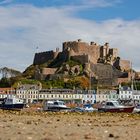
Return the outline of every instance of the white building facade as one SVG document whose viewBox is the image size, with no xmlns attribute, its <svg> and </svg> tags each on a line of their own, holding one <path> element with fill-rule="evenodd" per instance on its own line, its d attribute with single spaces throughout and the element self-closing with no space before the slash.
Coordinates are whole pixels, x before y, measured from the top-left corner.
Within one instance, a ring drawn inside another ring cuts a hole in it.
<svg viewBox="0 0 140 140">
<path fill-rule="evenodd" d="M 119 90 L 119 99 L 123 101 L 132 101 L 140 103 L 140 91 L 138 90 L 133 90 L 129 87 L 121 87 Z"/>
<path fill-rule="evenodd" d="M 87 90 L 89 91 L 84 91 L 83 94 L 82 103 L 84 104 L 85 103 L 89 103 L 93 104 L 96 103 L 96 91 L 94 90 Z"/>
<path fill-rule="evenodd" d="M 109 90 L 105 91 L 99 92 L 96 94 L 96 102 L 100 103 L 105 101 L 112 100 L 118 100 L 119 96 L 116 90 Z"/>
</svg>

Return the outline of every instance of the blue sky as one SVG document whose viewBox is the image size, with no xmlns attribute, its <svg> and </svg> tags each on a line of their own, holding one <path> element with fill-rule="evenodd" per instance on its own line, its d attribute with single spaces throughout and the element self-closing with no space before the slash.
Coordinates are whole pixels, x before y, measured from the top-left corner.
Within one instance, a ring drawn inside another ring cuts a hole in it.
<svg viewBox="0 0 140 140">
<path fill-rule="evenodd" d="M 140 8 L 139 10 L 140 0 L 0 0 L 0 50 L 0 68 L 5 66 L 17 69 L 22 71 L 33 62 L 34 53 L 37 51 L 42 51 L 53 50 L 57 47 L 62 48 L 62 41 L 72 40 L 76 40 L 79 38 L 87 42 L 94 41 L 101 45 L 102 45 L 106 42 L 110 42 L 110 47 L 119 49 L 119 53 L 122 59 L 128 59 L 132 61 L 135 69 L 140 70 L 139 60 L 139 56 L 140 46 L 139 48 L 140 41 L 139 36 L 140 38 Z M 36 46 L 40 47 L 36 50 Z"/>
<path fill-rule="evenodd" d="M 81 18 L 90 19 L 94 19 L 98 21 L 100 21 L 112 18 L 122 18 L 126 20 L 140 19 L 139 12 L 140 1 L 138 0 L 101 0 L 101 3 L 108 3 L 105 5 L 100 5 L 98 1 L 99 0 L 0 0 L 1 6 L 7 6 L 19 4 L 29 4 L 40 8 L 51 7 L 61 8 L 65 7 L 73 6 L 73 8 L 79 6 L 83 7 L 75 13 L 76 16 Z"/>
</svg>

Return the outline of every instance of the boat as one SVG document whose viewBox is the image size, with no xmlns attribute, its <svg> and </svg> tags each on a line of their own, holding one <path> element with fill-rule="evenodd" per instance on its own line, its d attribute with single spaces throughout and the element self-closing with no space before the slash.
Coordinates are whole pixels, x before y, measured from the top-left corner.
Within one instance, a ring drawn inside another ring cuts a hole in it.
<svg viewBox="0 0 140 140">
<path fill-rule="evenodd" d="M 64 101 L 57 100 L 53 101 L 54 100 L 50 101 L 46 101 L 43 106 L 43 110 L 46 111 L 65 111 L 70 109 L 71 108 L 67 107 L 65 103 L 64 102 Z"/>
<path fill-rule="evenodd" d="M 85 112 L 85 109 L 82 107 L 76 107 L 70 110 L 72 111 L 69 112 Z"/>
<path fill-rule="evenodd" d="M 19 109 L 23 109 L 24 105 L 25 107 L 24 100 L 21 99 L 16 97 L 15 95 L 8 95 L 7 97 L 2 100 L 1 99 L 0 105 L 0 109 L 14 109 L 12 110 L 16 109 L 14 110 Z"/>
<path fill-rule="evenodd" d="M 71 110 L 71 112 L 93 112 L 98 111 L 94 108 L 93 108 L 91 104 L 84 104 L 83 107 L 76 107 Z"/>
<path fill-rule="evenodd" d="M 84 104 L 83 107 L 86 113 L 87 112 L 94 112 L 95 110 L 92 106 L 91 104 Z"/>
<path fill-rule="evenodd" d="M 113 101 L 107 101 L 103 103 L 105 104 L 101 105 L 102 106 L 98 108 L 98 111 L 101 112 L 121 112 L 132 113 L 134 108 L 134 106 L 126 106 L 119 104 L 119 102 L 115 100 L 111 100 Z"/>
<path fill-rule="evenodd" d="M 140 113 L 140 104 L 137 104 L 134 109 L 133 112 L 134 113 Z"/>
</svg>

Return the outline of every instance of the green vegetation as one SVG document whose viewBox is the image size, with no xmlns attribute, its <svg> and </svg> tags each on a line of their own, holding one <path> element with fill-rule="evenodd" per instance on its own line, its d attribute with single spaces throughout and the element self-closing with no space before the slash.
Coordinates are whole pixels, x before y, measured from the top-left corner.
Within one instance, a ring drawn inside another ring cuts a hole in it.
<svg viewBox="0 0 140 140">
<path fill-rule="evenodd" d="M 22 76 L 27 78 L 30 79 L 34 79 L 35 70 L 35 66 L 33 65 L 29 65 L 31 66 L 27 67 L 25 71 L 23 72 Z"/>
<path fill-rule="evenodd" d="M 50 80 L 48 81 L 41 81 L 42 85 L 42 88 L 64 88 L 65 84 L 63 80 Z"/>
<path fill-rule="evenodd" d="M 67 64 L 71 67 L 76 66 L 74 65 L 79 65 L 81 64 L 77 61 L 71 59 L 65 62 Z"/>
<path fill-rule="evenodd" d="M 11 86 L 10 81 L 8 78 L 2 78 L 0 81 L 0 87 L 2 88 L 6 87 L 10 87 Z"/>
<path fill-rule="evenodd" d="M 135 81 L 133 84 L 134 89 L 136 90 L 140 90 L 140 82 L 139 81 Z M 120 85 L 125 86 L 131 87 L 132 82 L 131 84 L 131 82 L 127 83 L 123 83 Z"/>
</svg>

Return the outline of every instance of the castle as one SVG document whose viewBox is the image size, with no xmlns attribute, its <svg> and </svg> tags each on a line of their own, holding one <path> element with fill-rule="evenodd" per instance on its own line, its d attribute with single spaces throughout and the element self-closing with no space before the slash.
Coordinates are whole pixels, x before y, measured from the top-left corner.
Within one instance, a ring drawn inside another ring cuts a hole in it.
<svg viewBox="0 0 140 140">
<path fill-rule="evenodd" d="M 100 64 L 110 64 L 112 67 L 112 71 L 113 69 L 113 67 L 120 71 L 123 72 L 128 72 L 130 69 L 130 61 L 128 60 L 121 60 L 118 54 L 118 49 L 116 48 L 111 48 L 109 47 L 109 43 L 106 43 L 102 46 L 101 46 L 94 42 L 87 43 L 82 41 L 83 40 L 79 39 L 76 41 L 71 41 L 63 42 L 62 47 L 62 51 L 59 51 L 59 48 L 56 48 L 56 51 L 49 51 L 38 53 L 36 53 L 34 59 L 33 63 L 34 65 L 38 65 L 42 64 L 47 63 L 53 60 L 58 59 L 64 62 L 71 58 L 71 59 L 79 61 L 82 64 L 89 64 L 93 66 Z M 44 75 L 45 73 L 49 74 L 49 71 L 51 72 L 50 74 L 52 74 L 52 71 L 55 73 L 55 70 L 51 70 L 50 70 L 50 68 L 43 70 Z M 97 68 L 102 69 L 101 65 Z M 46 73 L 45 71 L 49 70 Z M 105 67 L 104 65 L 104 69 L 105 71 Z M 120 75 L 119 73 L 119 75 L 118 78 Z M 93 71 L 93 68 L 92 69 Z M 94 70 L 95 72 L 95 69 Z"/>
<path fill-rule="evenodd" d="M 93 42 L 92 42 L 89 44 L 85 42 L 82 42 L 81 39 L 78 39 L 78 41 L 72 41 L 64 42 L 63 45 L 62 52 L 59 52 L 59 48 L 56 48 L 56 51 L 50 51 L 38 53 L 35 54 L 34 62 L 35 66 L 37 64 L 45 63 L 50 60 L 55 59 L 58 55 L 62 54 L 64 54 L 60 56 L 64 57 L 61 59 L 66 59 L 70 57 L 74 57 L 72 58 L 77 59 L 82 63 L 88 63 L 89 61 L 95 64 L 96 64 L 99 58 L 106 58 L 107 56 L 111 56 L 112 58 L 116 58 L 118 55 L 118 49 L 114 48 L 109 48 L 109 44 L 107 43 L 106 42 L 104 46 L 101 46 Z"/>
</svg>

